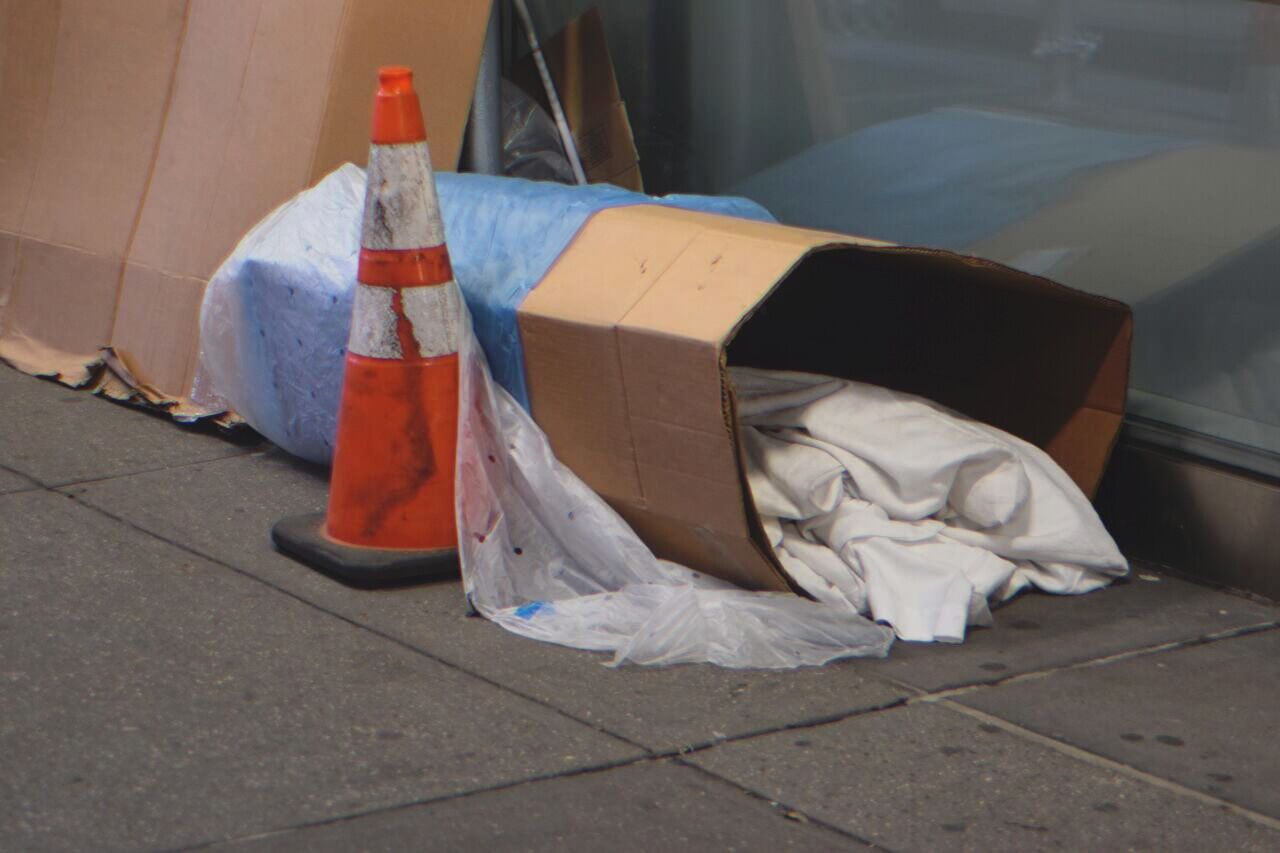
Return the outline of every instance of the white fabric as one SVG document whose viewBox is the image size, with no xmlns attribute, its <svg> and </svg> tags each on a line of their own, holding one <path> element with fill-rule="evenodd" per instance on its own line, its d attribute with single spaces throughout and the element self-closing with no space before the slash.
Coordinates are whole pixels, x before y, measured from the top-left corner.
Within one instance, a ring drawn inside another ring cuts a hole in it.
<svg viewBox="0 0 1280 853">
<path fill-rule="evenodd" d="M 990 624 L 989 601 L 1000 602 L 1030 586 L 1054 593 L 1084 593 L 1127 573 L 1128 566 L 1091 505 L 1067 474 L 1045 452 L 1001 430 L 963 417 L 927 400 L 874 386 L 806 374 L 733 368 L 750 488 L 777 557 L 794 581 L 819 601 L 869 615 L 892 626 L 900 639 L 961 642 L 969 624 Z"/>
</svg>

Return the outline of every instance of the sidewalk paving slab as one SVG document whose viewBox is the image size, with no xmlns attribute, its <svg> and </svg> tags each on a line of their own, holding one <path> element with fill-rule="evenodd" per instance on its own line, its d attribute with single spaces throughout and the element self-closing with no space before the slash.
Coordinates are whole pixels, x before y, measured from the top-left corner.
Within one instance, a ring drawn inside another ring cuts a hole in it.
<svg viewBox="0 0 1280 853">
<path fill-rule="evenodd" d="M 1280 833 L 1227 810 L 1078 759 L 937 704 L 924 702 L 798 732 L 786 732 L 714 747 L 689 758 L 698 765 L 773 800 L 874 843 L 896 850 L 979 850 L 983 851 L 1076 850 L 1274 850 L 1280 847 Z"/>
<path fill-rule="evenodd" d="M 302 598 L 426 650 L 458 666 L 523 692 L 655 750 L 663 751 L 884 706 L 911 692 L 879 681 L 883 676 L 924 691 L 999 680 L 1021 673 L 1056 667 L 1164 643 L 1194 640 L 1208 634 L 1277 620 L 1277 609 L 1162 575 L 1155 581 L 1137 580 L 1085 596 L 1027 595 L 996 611 L 996 629 L 974 629 L 963 646 L 896 644 L 886 661 L 855 660 L 791 673 L 734 672 L 710 667 L 606 670 L 602 656 L 553 647 L 515 637 L 481 620 L 464 618 L 465 604 L 457 581 L 375 592 L 347 588 L 274 552 L 267 535 L 272 521 L 289 514 L 323 509 L 326 497 L 325 471 L 298 463 L 277 449 L 236 458 L 71 487 L 80 499 L 295 593 Z"/>
<path fill-rule="evenodd" d="M 272 521 L 289 514 L 323 509 L 326 498 L 325 472 L 295 462 L 277 450 L 227 460 L 71 487 L 77 497 L 172 541 L 179 542 L 287 590 L 312 603 L 391 636 L 449 662 L 659 752 L 880 707 L 903 699 L 908 692 L 866 674 L 859 660 L 796 672 L 739 672 L 710 666 L 605 668 L 607 656 L 568 649 L 517 637 L 479 618 L 468 618 L 465 599 L 457 580 L 375 592 L 348 588 L 274 551 L 268 538 Z"/>
<path fill-rule="evenodd" d="M 199 559 L 52 492 L 34 491 L 0 496 L 0 633 L 6 650 L 0 663 L 0 756 L 0 835 L 15 846 L 73 849 L 156 848 L 222 839 L 627 760 L 643 755 L 643 751 L 333 618 L 227 568 Z"/>
<path fill-rule="evenodd" d="M 1277 738 L 1280 715 L 1280 629 L 1111 663 L 1056 673 L 1048 677 L 975 692 L 956 700 L 1045 735 L 1276 818 L 1280 821 L 1280 742 Z"/>
<path fill-rule="evenodd" d="M 1135 566 L 1130 579 L 1099 591 L 1079 596 L 1028 593 L 993 611 L 995 628 L 971 630 L 962 645 L 897 643 L 886 660 L 868 666 L 870 671 L 930 692 L 955 687 L 1002 680 L 1015 675 L 1069 665 L 1162 644 L 1190 641 L 1207 635 L 1280 621 L 1280 609 Z"/>
<path fill-rule="evenodd" d="M 948 702 L 902 702 L 914 692 L 987 684 L 955 698 L 1050 737 L 1274 816 L 1277 759 L 1266 725 L 1275 697 L 1276 631 L 1064 670 L 1100 658 L 1275 623 L 1280 610 L 1160 575 L 1083 597 L 1023 596 L 995 613 L 997 628 L 974 630 L 962 646 L 897 644 L 887 661 L 850 661 L 791 673 L 738 672 L 709 667 L 607 669 L 605 657 L 521 639 L 466 613 L 457 580 L 374 592 L 348 588 L 275 553 L 267 535 L 273 520 L 325 506 L 327 474 L 268 446 L 244 448 L 0 367 L 0 447 L 0 695 L 0 754 L 13 769 L 0 780 L 0 836 L 56 847 L 162 847 L 271 833 L 254 844 L 332 848 L 420 845 L 435 832 L 453 848 L 498 834 L 514 849 L 583 836 L 610 847 L 646 841 L 646 812 L 671 813 L 670 831 L 651 845 L 774 847 L 857 846 L 853 838 L 778 817 L 778 809 L 687 768 L 659 761 L 563 776 L 660 752 L 703 746 L 689 760 L 791 808 L 892 848 L 1023 849 L 1049 848 L 1278 849 L 1280 837 L 1257 821 L 964 715 Z M 28 475 L 65 492 L 28 491 Z"/>
<path fill-rule="evenodd" d="M 41 488 L 39 484 L 24 475 L 0 466 L 0 494 L 4 494 L 37 488 Z"/>
<path fill-rule="evenodd" d="M 48 380 L 28 376 L 0 363 L 0 437 L 0 464 L 49 486 L 157 469 L 198 461 L 243 454 L 247 449 L 198 428 L 182 427 L 166 416 L 151 415 Z"/>
<path fill-rule="evenodd" d="M 766 850 L 843 851 L 868 849 L 865 845 L 815 824 L 788 819 L 782 810 L 694 769 L 662 761 L 555 779 L 318 826 L 213 848 L 231 851 L 332 851 L 475 850 L 494 851 L 631 850 Z"/>
</svg>

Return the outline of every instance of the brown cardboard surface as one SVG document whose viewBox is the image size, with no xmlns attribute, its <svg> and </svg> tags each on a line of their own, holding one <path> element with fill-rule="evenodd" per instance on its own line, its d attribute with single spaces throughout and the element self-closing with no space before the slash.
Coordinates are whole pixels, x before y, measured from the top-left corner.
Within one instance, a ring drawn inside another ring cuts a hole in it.
<svg viewBox="0 0 1280 853">
<path fill-rule="evenodd" d="M 684 211 L 673 210 L 667 215 L 654 206 L 646 205 L 627 209 L 627 216 L 610 215 L 613 211 L 605 211 L 592 217 L 591 226 L 578 234 L 572 244 L 574 251 L 563 254 L 521 306 L 521 322 L 532 316 L 564 317 L 580 323 L 612 325 L 625 316 L 696 237 L 703 226 L 701 222 L 684 216 Z M 633 226 L 640 223 L 645 240 L 637 240 Z"/>
<path fill-rule="evenodd" d="M 273 175 L 262 174 L 249 163 L 229 161 L 229 145 L 233 128 L 260 117 L 247 114 L 241 102 L 241 90 L 250 83 L 247 71 L 264 0 L 228 4 L 213 0 L 195 0 L 191 5 L 187 34 L 178 62 L 172 95 L 150 183 L 144 199 L 130 258 L 139 263 L 180 275 L 209 276 L 236 235 L 211 233 L 215 208 L 225 193 L 223 181 L 229 178 L 226 171 L 271 180 Z M 290 183 L 267 188 L 265 199 L 260 192 L 250 192 L 246 200 L 255 211 L 284 198 Z M 257 49 L 271 52 L 274 46 L 268 43 Z M 280 156 L 278 150 L 266 156 Z"/>
<path fill-rule="evenodd" d="M 205 233 L 195 238 L 202 247 L 201 268 L 167 270 L 181 274 L 209 276 L 238 240 L 260 218 L 311 182 L 310 159 L 323 114 L 326 87 L 342 15 L 343 0 L 265 0 L 252 37 L 252 48 L 242 72 L 235 119 L 216 131 L 226 134 L 225 151 L 216 179 L 215 191 Z M 362 115 L 345 117 L 354 122 L 368 113 L 368 105 Z"/>
<path fill-rule="evenodd" d="M 8 306 L 18 259 L 18 237 L 14 234 L 6 233 L 0 230 L 0 330 L 4 325 L 4 318 Z"/>
<path fill-rule="evenodd" d="M 161 0 L 139 4 L 63 0 L 46 118 L 22 230 L 23 236 L 117 257 L 124 255 L 151 169 L 182 34 L 186 8 L 184 0 Z"/>
<path fill-rule="evenodd" d="M 683 565 L 733 582 L 748 589 L 785 590 L 789 588 L 772 562 L 752 539 L 744 535 L 717 534 L 702 526 L 688 524 L 659 513 L 646 511 L 630 504 L 617 504 L 616 509 L 655 553 L 677 555 Z"/>
<path fill-rule="evenodd" d="M 536 359 L 541 367 L 529 375 L 562 376 L 562 382 L 541 384 L 535 393 L 576 397 L 579 388 L 597 389 L 600 404 L 587 416 L 570 399 L 540 408 L 540 423 L 552 438 L 558 456 L 572 468 L 594 471 L 592 487 L 608 498 L 637 501 L 642 497 L 638 465 L 635 461 L 616 325 L 697 234 L 681 216 L 660 216 L 647 206 L 633 209 L 631 217 L 595 216 L 592 227 L 577 235 L 574 251 L 562 256 L 522 305 L 518 319 L 527 362 Z M 646 239 L 638 242 L 631 226 L 637 220 L 644 223 Z"/>
<path fill-rule="evenodd" d="M 613 184 L 623 188 L 639 192 L 644 192 L 644 186 L 638 162 L 622 172 L 607 179 L 605 182 Z"/>
<path fill-rule="evenodd" d="M 0 99 L 0 113 L 4 118 L 0 123 L 0 231 L 18 233 L 21 229 L 34 176 L 33 168 L 41 143 L 48 102 L 58 30 L 59 8 L 57 2 L 29 2 L 25 0 L 5 0 L 0 6 Z"/>
<path fill-rule="evenodd" d="M 29 372 L 45 375 L 62 374 L 69 384 L 80 385 L 88 378 L 97 355 L 97 347 L 90 342 L 109 339 L 120 265 L 117 258 L 24 238 L 17 243 L 18 257 L 9 304 L 4 320 L 4 335 L 0 339 L 0 356 Z"/>
<path fill-rule="evenodd" d="M 145 385 L 143 400 L 165 402 L 188 394 L 197 347 L 195 331 L 202 285 L 243 234 L 266 213 L 346 159 L 364 163 L 377 65 L 414 65 L 437 167 L 454 167 L 473 90 L 489 3 L 464 0 L 238 0 L 156 0 L 146 3 L 104 3 L 91 0 L 0 0 L 0 230 L 0 250 L 18 254 L 12 277 L 0 276 L 0 356 L 29 370 L 81 382 L 102 362 L 110 346 L 118 383 Z"/>
<path fill-rule="evenodd" d="M 606 182 L 643 192 L 638 153 L 625 106 L 620 93 L 599 9 L 593 6 L 549 39 L 540 39 L 544 57 L 588 180 L 593 183 Z M 531 55 L 515 62 L 511 72 L 512 80 L 550 112 L 549 102 Z"/>
<path fill-rule="evenodd" d="M 189 388 L 194 373 L 198 348 L 198 315 L 206 284 L 203 278 L 177 276 L 130 262 L 126 266 L 118 300 L 113 337 L 113 348 L 135 377 L 152 389 L 173 388 Z M 146 365 L 148 369 L 144 380 L 133 365 Z"/>
<path fill-rule="evenodd" d="M 150 3 L 135 9 L 122 4 L 79 2 L 43 3 L 19 0 L 8 5 L 4 27 L 34 40 L 26 45 L 7 44 L 0 114 L 20 116 L 24 125 L 5 139 L 3 222 L 16 223 L 19 256 L 0 333 L 0 355 L 27 369 L 64 376 L 75 385 L 87 380 L 100 347 L 109 341 L 121 266 L 156 146 L 185 17 L 183 0 Z"/>
<path fill-rule="evenodd" d="M 410 65 L 414 70 L 415 85 L 422 103 L 433 165 L 438 169 L 453 170 L 458 161 L 490 5 L 488 0 L 436 0 L 424 3 L 405 0 L 365 0 L 347 4 L 342 40 L 336 55 L 322 129 L 312 163 L 311 180 L 316 180 L 348 160 L 364 165 L 368 155 L 369 112 L 378 66 L 390 64 Z"/>
<path fill-rule="evenodd" d="M 546 404 L 542 409 L 547 419 L 539 422 L 545 431 L 558 437 L 553 441 L 558 457 L 572 468 L 593 471 L 592 487 L 605 497 L 638 502 L 642 497 L 627 413 L 628 405 L 611 324 L 598 325 L 574 319 L 529 315 L 520 317 L 519 324 L 525 352 L 537 353 L 543 369 L 560 377 L 559 382 L 539 388 Z M 572 388 L 595 388 L 596 406 L 589 414 L 582 412 Z"/>
<path fill-rule="evenodd" d="M 591 182 L 609 182 L 630 170 L 639 171 L 637 150 L 628 114 L 623 103 L 615 102 L 602 109 L 603 114 L 591 122 L 592 116 L 585 116 L 581 126 L 573 128 L 574 137 L 586 175 Z"/>
<path fill-rule="evenodd" d="M 799 229 L 642 205 L 597 212 L 519 310 L 531 407 L 561 460 L 610 501 L 657 553 L 752 588 L 786 589 L 786 581 L 766 546 L 742 470 L 732 386 L 726 364 L 823 373 L 916 393 L 1019 435 L 1047 450 L 1090 496 L 1095 491 L 1123 419 L 1132 321 L 1126 306 L 978 259 Z"/>
</svg>

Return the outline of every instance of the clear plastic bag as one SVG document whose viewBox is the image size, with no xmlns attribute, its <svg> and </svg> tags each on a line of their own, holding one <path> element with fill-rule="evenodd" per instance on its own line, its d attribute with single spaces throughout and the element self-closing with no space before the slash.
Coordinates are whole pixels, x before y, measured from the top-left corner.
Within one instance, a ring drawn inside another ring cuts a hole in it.
<svg viewBox="0 0 1280 853">
<path fill-rule="evenodd" d="M 504 79 L 501 88 L 503 162 L 504 175 L 540 181 L 553 181 L 565 184 L 575 184 L 574 176 L 554 121 L 538 103 L 518 86 Z"/>
<path fill-rule="evenodd" d="M 519 635 L 572 647 L 614 652 L 612 663 L 665 664 L 708 662 L 727 667 L 780 669 L 822 664 L 842 657 L 885 656 L 892 642 L 892 632 L 844 608 L 822 604 L 787 593 L 749 592 L 656 557 L 612 509 L 554 457 L 544 433 L 506 391 L 492 381 L 473 335 L 467 335 L 462 349 L 458 465 L 458 520 L 464 587 L 473 606 L 488 619 Z"/>
</svg>

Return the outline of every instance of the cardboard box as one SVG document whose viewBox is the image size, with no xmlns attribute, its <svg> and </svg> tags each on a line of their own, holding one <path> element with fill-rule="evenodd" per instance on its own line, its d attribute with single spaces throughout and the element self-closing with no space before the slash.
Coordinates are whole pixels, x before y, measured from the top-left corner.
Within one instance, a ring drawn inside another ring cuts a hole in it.
<svg viewBox="0 0 1280 853">
<path fill-rule="evenodd" d="M 1128 307 L 985 261 L 944 252 L 893 246 L 870 240 L 651 206 L 609 209 L 594 216 L 518 311 L 532 410 L 559 458 L 609 501 L 659 555 L 755 589 L 789 588 L 766 540 L 745 481 L 734 390 L 725 368 L 731 364 L 829 374 L 916 393 L 1021 436 L 1048 451 L 1092 497 L 1118 434 L 1125 406 L 1132 322 Z"/>
<path fill-rule="evenodd" d="M 610 183 L 637 191 L 643 191 L 638 152 L 609 51 L 601 15 L 597 7 L 592 7 L 551 38 L 541 41 L 543 53 L 588 180 L 593 183 Z M 516 62 L 511 71 L 512 80 L 550 112 L 549 101 L 532 57 L 528 55 Z"/>
<path fill-rule="evenodd" d="M 244 233 L 267 212 L 345 161 L 366 161 L 369 118 L 378 65 L 411 64 L 423 104 L 435 164 L 454 168 L 470 103 L 490 4 L 471 0 L 159 0 L 145 3 L 107 3 L 88 0 L 10 0 L 0 4 L 0 196 L 0 356 L 29 372 L 59 376 L 70 384 L 84 384 L 105 360 L 146 400 L 171 403 L 189 395 L 196 360 L 198 312 L 206 281 Z"/>
</svg>

